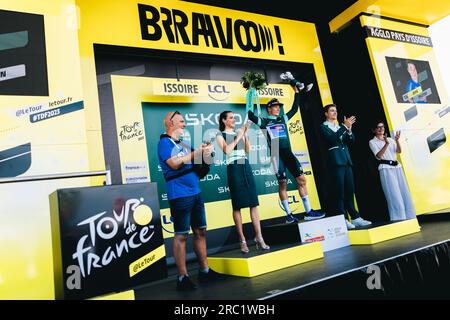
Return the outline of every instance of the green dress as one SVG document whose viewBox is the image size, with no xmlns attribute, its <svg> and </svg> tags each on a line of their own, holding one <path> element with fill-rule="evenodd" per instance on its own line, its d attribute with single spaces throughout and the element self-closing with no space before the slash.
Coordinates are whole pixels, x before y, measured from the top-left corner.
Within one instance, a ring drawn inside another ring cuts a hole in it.
<svg viewBox="0 0 450 320">
<path fill-rule="evenodd" d="M 246 156 L 245 149 L 245 144 L 243 139 L 241 139 L 232 152 L 227 155 L 227 176 L 231 197 L 233 210 L 237 210 L 242 208 L 255 207 L 259 205 L 258 197 L 256 191 L 256 187 L 251 166 L 250 165 Z M 222 136 L 228 144 L 232 143 L 235 138 L 236 140 L 236 133 L 232 133 L 223 131 Z"/>
</svg>

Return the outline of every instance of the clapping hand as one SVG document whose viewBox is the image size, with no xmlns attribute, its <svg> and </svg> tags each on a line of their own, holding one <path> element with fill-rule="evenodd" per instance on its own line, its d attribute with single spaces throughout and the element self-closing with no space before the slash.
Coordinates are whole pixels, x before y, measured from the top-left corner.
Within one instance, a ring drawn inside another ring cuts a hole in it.
<svg viewBox="0 0 450 320">
<path fill-rule="evenodd" d="M 247 137 L 248 137 L 248 131 L 251 124 L 248 122 L 246 122 L 243 127 L 244 132 L 244 136 Z"/>
<path fill-rule="evenodd" d="M 243 136 L 247 136 L 248 132 L 248 128 L 250 127 L 250 123 L 246 122 L 242 127 L 237 130 L 237 138 L 238 140 L 242 138 Z"/>
<path fill-rule="evenodd" d="M 356 121 L 356 117 L 354 116 L 349 117 L 351 118 L 346 118 L 344 115 L 344 125 L 351 130 L 352 126 Z"/>
</svg>

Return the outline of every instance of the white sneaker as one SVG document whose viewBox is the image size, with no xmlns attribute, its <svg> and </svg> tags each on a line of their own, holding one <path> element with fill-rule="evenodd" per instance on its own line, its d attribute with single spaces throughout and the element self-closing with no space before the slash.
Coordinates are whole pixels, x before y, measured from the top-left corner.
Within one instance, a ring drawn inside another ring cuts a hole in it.
<svg viewBox="0 0 450 320">
<path fill-rule="evenodd" d="M 311 83 L 307 85 L 306 88 L 306 92 L 308 92 L 312 89 L 313 85 L 313 83 Z"/>
<path fill-rule="evenodd" d="M 354 225 L 350 222 L 348 220 L 344 220 L 346 221 L 347 228 L 348 230 L 353 229 L 355 229 L 355 225 Z"/>
<path fill-rule="evenodd" d="M 359 218 L 352 220 L 352 224 L 357 227 L 361 227 L 371 225 L 372 223 L 372 222 L 365 220 L 360 217 Z"/>
</svg>

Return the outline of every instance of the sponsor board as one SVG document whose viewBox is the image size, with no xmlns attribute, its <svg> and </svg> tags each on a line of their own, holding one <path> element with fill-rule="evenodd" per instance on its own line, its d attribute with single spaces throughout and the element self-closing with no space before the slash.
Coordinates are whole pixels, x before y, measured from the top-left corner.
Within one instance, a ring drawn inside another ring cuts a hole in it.
<svg viewBox="0 0 450 320">
<path fill-rule="evenodd" d="M 306 221 L 298 224 L 301 239 L 304 243 L 321 241 L 324 252 L 344 247 L 350 245 L 345 219 L 343 215 L 329 217 L 311 221 Z"/>
</svg>

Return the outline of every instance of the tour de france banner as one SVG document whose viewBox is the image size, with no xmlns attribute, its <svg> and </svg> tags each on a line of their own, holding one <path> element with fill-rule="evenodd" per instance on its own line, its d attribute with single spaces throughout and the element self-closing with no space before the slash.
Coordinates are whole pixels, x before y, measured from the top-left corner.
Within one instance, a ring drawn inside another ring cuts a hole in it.
<svg viewBox="0 0 450 320">
<path fill-rule="evenodd" d="M 152 181 L 157 183 L 165 238 L 173 235 L 173 228 L 170 223 L 170 217 L 164 177 L 158 161 L 157 146 L 161 134 L 165 132 L 163 120 L 168 112 L 179 111 L 186 121 L 185 138 L 196 149 L 202 142 L 211 141 L 215 148 L 214 162 L 208 175 L 200 181 L 200 185 L 206 205 L 208 230 L 232 226 L 230 193 L 227 181 L 225 156 L 217 145 L 216 136 L 219 131 L 219 116 L 222 111 L 228 110 L 235 113 L 237 130 L 247 122 L 247 116 L 245 112 L 245 90 L 239 82 L 195 80 L 184 80 L 118 76 L 112 76 L 112 82 L 117 130 L 123 180 L 124 184 Z M 253 123 L 249 130 L 249 139 L 251 143 L 251 150 L 247 157 L 252 167 L 260 202 L 260 212 L 262 220 L 285 215 L 278 201 L 278 184 L 271 164 L 265 134 Z M 300 162 L 306 174 L 309 194 L 313 208 L 320 208 L 301 118 L 299 111 L 289 122 L 287 128 L 291 142 L 292 150 Z M 294 91 L 291 86 L 283 84 L 273 84 L 258 92 L 262 107 L 261 117 L 266 115 L 265 104 L 270 98 L 277 97 L 284 105 L 284 112 L 290 111 L 294 97 Z M 295 213 L 305 212 L 299 198 L 295 179 L 288 173 L 288 192 L 291 204 L 291 210 Z M 248 222 L 247 215 L 243 215 L 244 222 Z"/>
<path fill-rule="evenodd" d="M 55 298 L 60 299 L 84 299 L 109 293 L 122 291 L 147 282 L 167 277 L 167 270 L 159 211 L 159 206 L 155 183 L 62 189 L 56 191 L 50 196 L 53 243 L 53 254 L 55 270 Z"/>
<path fill-rule="evenodd" d="M 434 53 L 432 41 L 426 28 L 413 25 L 370 17 L 362 16 L 361 21 L 367 36 L 366 41 L 372 61 L 392 136 L 397 131 L 401 131 L 401 137 L 400 142 L 402 147 L 401 160 L 412 195 L 414 204 L 418 214 L 442 210 L 450 207 L 450 200 L 448 196 L 450 192 L 450 149 L 448 138 L 450 131 L 450 104 Z"/>
<path fill-rule="evenodd" d="M 16 179 L 27 176 L 36 176 L 89 171 L 85 118 L 86 103 L 83 95 L 78 44 L 76 8 L 73 0 L 59 0 L 55 6 L 56 1 L 41 1 L 16 0 L 12 1 L 1 1 L 0 21 L 0 179 Z M 77 178 L 0 184 L 1 217 L 0 231 L 2 242 L 0 253 L 2 259 L 0 288 L 0 298 L 27 299 L 54 299 L 52 252 L 48 195 L 57 189 L 67 186 L 78 186 L 89 185 L 90 178 Z"/>
</svg>

